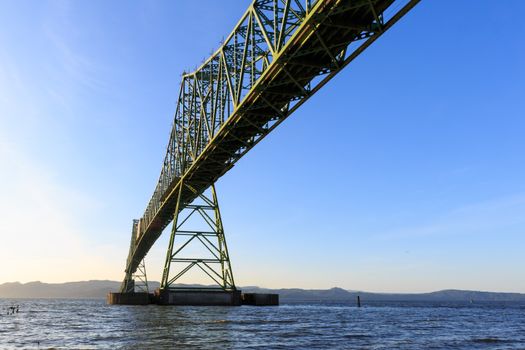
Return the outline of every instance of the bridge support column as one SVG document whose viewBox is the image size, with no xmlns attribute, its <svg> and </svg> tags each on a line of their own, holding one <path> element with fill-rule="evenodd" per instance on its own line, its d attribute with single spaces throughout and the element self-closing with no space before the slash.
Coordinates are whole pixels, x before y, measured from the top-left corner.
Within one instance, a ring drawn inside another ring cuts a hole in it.
<svg viewBox="0 0 525 350">
<path fill-rule="evenodd" d="M 138 292 L 145 293 L 149 293 L 146 271 L 145 264 L 145 258 L 139 264 L 136 271 L 130 271 L 126 270 L 125 278 L 121 286 L 120 293 L 134 293 L 136 288 Z M 133 251 L 139 230 L 140 220 L 133 220 L 132 233 L 131 237 L 130 248 L 128 256 L 128 263 L 125 265 L 129 266 L 129 261 L 133 255 Z"/>
<path fill-rule="evenodd" d="M 139 265 L 137 269 L 133 275 L 134 286 L 134 290 L 137 292 L 144 293 L 149 293 L 148 283 L 145 264 L 145 259 L 143 259 Z"/>
<path fill-rule="evenodd" d="M 200 295 L 205 298 L 212 294 L 216 298 L 219 297 L 211 292 L 230 294 L 236 296 L 240 296 L 236 289 L 233 276 L 216 193 L 214 185 L 210 187 L 211 195 L 199 194 L 191 185 L 183 183 L 179 188 L 170 239 L 160 289 L 160 295 L 170 294 L 169 304 L 184 303 L 178 298 L 184 298 L 184 292 L 193 293 L 192 297 Z M 196 274 L 204 276 L 211 285 L 197 286 L 180 285 L 184 277 Z M 182 209 L 181 200 L 181 194 L 182 190 L 190 190 L 198 196 L 196 200 Z M 240 304 L 240 299 L 233 301 L 231 305 Z M 199 291 L 211 293 L 195 293 Z"/>
</svg>

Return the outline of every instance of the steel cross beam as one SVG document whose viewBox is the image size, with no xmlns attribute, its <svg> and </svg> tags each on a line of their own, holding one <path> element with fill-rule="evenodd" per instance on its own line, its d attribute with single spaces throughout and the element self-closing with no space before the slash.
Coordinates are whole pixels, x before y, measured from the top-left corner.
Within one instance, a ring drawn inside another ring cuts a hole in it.
<svg viewBox="0 0 525 350">
<path fill-rule="evenodd" d="M 131 277 L 151 247 L 174 217 L 230 169 L 236 162 L 317 91 L 415 6 L 421 0 L 254 0 L 231 33 L 218 50 L 195 71 L 183 75 L 173 124 L 161 173 L 153 194 L 132 238 L 126 268 L 125 284 Z M 195 190 L 191 192 L 183 183 Z"/>
<path fill-rule="evenodd" d="M 205 289 L 209 290 L 213 289 L 231 291 L 236 289 L 234 281 L 217 198 L 214 184 L 210 186 L 211 196 L 199 194 L 189 185 L 183 185 L 198 195 L 198 199 L 191 205 L 186 205 L 181 211 L 176 210 L 161 282 L 160 290 L 173 289 L 202 289 L 194 287 L 183 287 L 173 285 L 191 270 L 199 270 L 205 274 L 213 285 Z M 193 243 L 201 247 L 204 252 L 197 255 L 194 251 L 190 256 L 184 254 L 185 249 Z M 196 218 L 203 224 L 207 231 L 197 230 L 188 230 L 196 224 L 184 225 Z M 174 244 L 176 239 L 180 241 L 176 249 Z M 180 196 L 176 197 L 180 200 Z"/>
</svg>

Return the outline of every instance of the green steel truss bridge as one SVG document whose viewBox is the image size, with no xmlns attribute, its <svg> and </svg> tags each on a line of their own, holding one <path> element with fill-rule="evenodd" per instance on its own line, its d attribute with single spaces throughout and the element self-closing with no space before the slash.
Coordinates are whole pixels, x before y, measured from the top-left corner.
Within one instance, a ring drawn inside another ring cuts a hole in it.
<svg viewBox="0 0 525 350">
<path fill-rule="evenodd" d="M 206 274 L 217 290 L 236 290 L 214 184 L 223 175 L 244 155 L 416 5 L 420 0 L 254 0 L 231 33 L 218 50 L 193 72 L 183 74 L 173 125 L 159 179 L 152 196 L 141 219 L 133 221 L 131 242 L 121 292 L 133 292 L 136 288 L 147 290 L 147 284 L 144 257 L 168 225 L 173 222 L 160 289 L 178 289 L 181 277 L 195 269 Z M 191 242 L 201 244 L 206 252 L 206 256 L 189 256 L 183 252 Z M 202 221 L 207 229 L 184 227 L 197 218 Z"/>
</svg>

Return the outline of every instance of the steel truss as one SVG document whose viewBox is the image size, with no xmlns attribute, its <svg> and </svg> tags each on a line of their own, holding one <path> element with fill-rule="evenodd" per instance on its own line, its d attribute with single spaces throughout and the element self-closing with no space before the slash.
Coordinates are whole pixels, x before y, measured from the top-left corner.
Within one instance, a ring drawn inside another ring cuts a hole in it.
<svg viewBox="0 0 525 350">
<path fill-rule="evenodd" d="M 134 287 L 134 291 L 136 292 L 149 293 L 149 290 L 147 277 L 145 263 L 145 259 L 143 259 L 141 263 L 139 265 L 136 271 L 133 275 Z"/>
<path fill-rule="evenodd" d="M 145 259 L 143 258 L 138 265 L 136 271 L 127 273 L 124 281 L 121 287 L 121 292 L 133 293 L 134 292 L 140 292 L 149 293 L 148 283 L 146 270 L 145 263 Z M 133 220 L 132 228 L 132 232 L 130 246 L 130 250 L 128 256 L 128 264 L 131 259 L 133 251 L 132 249 L 137 239 L 137 235 L 139 231 L 139 220 Z"/>
<path fill-rule="evenodd" d="M 177 196 L 177 202 L 169 244 L 160 288 L 164 290 L 189 289 L 218 289 L 228 291 L 236 290 L 227 247 L 218 202 L 214 185 L 211 186 L 211 197 L 199 193 L 190 185 L 185 184 L 184 187 L 195 193 L 199 198 L 190 205 L 186 205 L 182 210 L 178 210 L 181 206 L 181 190 Z M 174 285 L 187 273 L 198 268 L 213 282 L 213 286 L 197 287 Z M 188 257 L 184 255 L 185 250 L 192 242 L 197 243 L 205 253 L 200 253 L 200 256 L 193 256 Z M 193 219 L 199 219 L 206 229 L 197 228 L 195 222 L 189 223 Z M 181 242 L 175 245 L 177 239 Z"/>
<path fill-rule="evenodd" d="M 231 33 L 216 52 L 193 72 L 183 74 L 173 125 L 159 179 L 144 213 L 138 224 L 136 240 L 133 237 L 126 268 L 126 279 L 136 270 L 144 257 L 165 228 L 179 213 L 223 175 L 243 156 L 415 6 L 421 0 L 254 0 Z"/>
</svg>

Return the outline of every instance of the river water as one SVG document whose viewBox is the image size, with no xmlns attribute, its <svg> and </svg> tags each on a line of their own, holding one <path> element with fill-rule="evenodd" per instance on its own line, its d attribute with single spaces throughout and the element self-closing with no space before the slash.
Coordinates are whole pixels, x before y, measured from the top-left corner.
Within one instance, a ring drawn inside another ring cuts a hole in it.
<svg viewBox="0 0 525 350">
<path fill-rule="evenodd" d="M 145 306 L 109 306 L 102 300 L 26 299 L 0 299 L 0 349 L 225 349 L 525 349 L 525 304 L 463 304 L 387 303 L 368 305 L 358 308 L 354 305 L 315 303 L 286 304 L 276 307 L 180 307 L 151 305 Z M 19 313 L 7 315 L 7 307 L 19 304 Z"/>
</svg>

